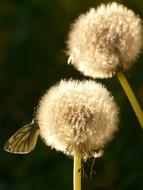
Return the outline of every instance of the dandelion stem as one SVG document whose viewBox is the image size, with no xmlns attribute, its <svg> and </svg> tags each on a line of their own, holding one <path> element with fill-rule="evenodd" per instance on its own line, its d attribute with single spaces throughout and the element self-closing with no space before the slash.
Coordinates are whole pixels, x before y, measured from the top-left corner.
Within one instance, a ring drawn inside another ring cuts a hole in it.
<svg viewBox="0 0 143 190">
<path fill-rule="evenodd" d="M 74 161 L 73 176 L 73 184 L 74 190 L 81 190 L 81 159 L 78 153 L 75 153 L 74 157 Z"/>
<path fill-rule="evenodd" d="M 135 113 L 142 128 L 143 128 L 143 112 L 135 96 L 133 91 L 130 86 L 123 72 L 119 72 L 117 75 L 118 79 L 126 94 L 128 98 Z"/>
</svg>

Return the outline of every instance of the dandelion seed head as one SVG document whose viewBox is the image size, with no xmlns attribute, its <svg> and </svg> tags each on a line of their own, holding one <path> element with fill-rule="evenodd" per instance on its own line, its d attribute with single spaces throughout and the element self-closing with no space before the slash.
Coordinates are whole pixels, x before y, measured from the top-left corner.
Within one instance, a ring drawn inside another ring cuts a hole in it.
<svg viewBox="0 0 143 190">
<path fill-rule="evenodd" d="M 121 5 L 114 2 L 109 4 L 100 6 L 96 9 L 92 8 L 86 13 L 79 16 L 79 17 L 72 25 L 71 30 L 68 37 L 67 44 L 67 52 L 69 56 L 69 62 L 86 75 L 95 78 L 105 78 L 112 77 L 117 71 L 124 70 L 130 68 L 138 56 L 141 51 L 143 39 L 142 38 L 142 24 L 141 19 L 132 11 Z"/>
<path fill-rule="evenodd" d="M 46 144 L 59 151 L 61 151 L 68 155 L 73 156 L 76 151 L 84 158 L 88 157 L 93 156 L 97 157 L 102 155 L 102 150 L 107 143 L 111 140 L 114 134 L 117 129 L 118 119 L 118 108 L 114 101 L 113 97 L 110 94 L 105 87 L 100 84 L 93 81 L 83 81 L 69 80 L 71 81 L 62 80 L 59 84 L 53 87 L 42 97 L 38 108 L 37 115 L 37 119 L 39 124 L 41 136 L 44 140 Z"/>
</svg>

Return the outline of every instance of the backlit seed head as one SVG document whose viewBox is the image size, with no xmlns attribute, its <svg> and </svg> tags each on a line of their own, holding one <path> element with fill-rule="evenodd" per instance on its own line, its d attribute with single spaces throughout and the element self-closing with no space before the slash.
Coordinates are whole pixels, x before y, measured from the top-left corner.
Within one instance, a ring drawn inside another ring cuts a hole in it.
<svg viewBox="0 0 143 190">
<path fill-rule="evenodd" d="M 62 80 L 59 84 L 51 88 L 41 99 L 37 112 L 37 119 L 40 129 L 40 133 L 46 144 L 59 151 L 61 151 L 68 155 L 73 156 L 75 152 L 78 152 L 82 158 L 86 158 L 92 156 L 96 157 L 101 156 L 102 150 L 107 143 L 111 140 L 114 134 L 117 129 L 118 119 L 118 108 L 114 101 L 113 97 L 110 94 L 105 87 L 100 84 L 93 81 L 84 81 L 80 82 L 75 80 L 65 81 L 67 80 Z"/>
<path fill-rule="evenodd" d="M 80 15 L 78 19 L 73 24 L 69 33 L 67 44 L 67 52 L 69 56 L 69 63 L 72 63 L 75 67 L 86 75 L 95 78 L 105 78 L 112 77 L 116 72 L 130 68 L 136 59 L 140 52 L 142 47 L 143 38 L 142 37 L 142 26 L 141 19 L 132 11 L 121 5 L 114 2 L 106 5 L 102 5 L 96 9 L 92 8 L 85 14 Z"/>
</svg>

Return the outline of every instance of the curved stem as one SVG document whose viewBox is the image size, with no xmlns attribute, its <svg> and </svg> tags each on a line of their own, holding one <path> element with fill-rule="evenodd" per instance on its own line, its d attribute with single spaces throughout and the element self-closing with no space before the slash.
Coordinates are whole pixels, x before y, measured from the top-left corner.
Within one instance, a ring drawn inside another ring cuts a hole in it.
<svg viewBox="0 0 143 190">
<path fill-rule="evenodd" d="M 75 153 L 74 157 L 74 161 L 73 176 L 73 186 L 74 188 L 72 189 L 77 190 L 81 190 L 81 159 L 78 153 Z"/>
<path fill-rule="evenodd" d="M 140 106 L 140 105 L 137 100 L 132 89 L 131 88 L 123 72 L 119 72 L 117 75 L 118 79 L 126 94 L 128 98 L 135 113 L 142 128 L 143 128 L 143 112 Z"/>
</svg>

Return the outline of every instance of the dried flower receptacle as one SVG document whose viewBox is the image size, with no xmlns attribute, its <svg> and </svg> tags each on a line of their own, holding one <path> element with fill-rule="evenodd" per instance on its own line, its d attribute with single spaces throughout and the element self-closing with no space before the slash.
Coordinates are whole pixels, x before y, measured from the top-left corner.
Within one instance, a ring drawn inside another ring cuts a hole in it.
<svg viewBox="0 0 143 190">
<path fill-rule="evenodd" d="M 65 153 L 65 154 L 73 156 L 76 151 L 82 158 L 86 158 L 92 156 L 101 156 L 100 151 L 112 138 L 114 134 L 117 129 L 118 119 L 118 108 L 115 103 L 113 98 L 107 90 L 107 89 L 100 84 L 93 81 L 83 81 L 81 82 L 72 80 L 70 81 L 65 81 L 63 80 L 57 85 L 48 90 L 46 94 L 42 97 L 38 107 L 37 116 L 37 120 L 39 124 L 41 137 L 43 138 L 46 144 L 56 149 Z"/>
<path fill-rule="evenodd" d="M 121 5 L 114 2 L 109 4 L 100 6 L 96 9 L 92 8 L 86 13 L 79 16 L 79 17 L 72 25 L 71 30 L 68 37 L 67 44 L 67 52 L 69 56 L 69 63 L 73 64 L 75 67 L 85 75 L 95 78 L 106 78 L 111 77 L 119 71 L 124 70 L 130 68 L 136 59 L 140 52 L 142 47 L 142 26 L 141 19 L 132 11 Z"/>
</svg>

